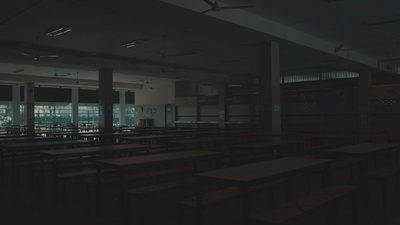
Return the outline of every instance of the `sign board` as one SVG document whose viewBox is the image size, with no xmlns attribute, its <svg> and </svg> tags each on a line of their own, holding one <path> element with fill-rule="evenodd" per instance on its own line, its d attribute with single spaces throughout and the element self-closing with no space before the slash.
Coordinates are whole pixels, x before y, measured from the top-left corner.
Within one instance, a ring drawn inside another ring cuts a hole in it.
<svg viewBox="0 0 400 225">
<path fill-rule="evenodd" d="M 176 97 L 175 100 L 175 105 L 178 106 L 196 106 L 197 104 L 197 98 L 195 97 Z"/>
<path fill-rule="evenodd" d="M 400 86 L 398 85 L 389 85 L 387 86 L 373 86 L 369 88 L 369 99 L 375 100 L 388 99 L 400 99 Z"/>
<path fill-rule="evenodd" d="M 283 94 L 283 100 L 285 103 L 289 103 L 308 102 L 318 102 L 320 98 L 320 91 L 318 90 L 297 90 L 295 91 L 285 91 Z"/>
</svg>

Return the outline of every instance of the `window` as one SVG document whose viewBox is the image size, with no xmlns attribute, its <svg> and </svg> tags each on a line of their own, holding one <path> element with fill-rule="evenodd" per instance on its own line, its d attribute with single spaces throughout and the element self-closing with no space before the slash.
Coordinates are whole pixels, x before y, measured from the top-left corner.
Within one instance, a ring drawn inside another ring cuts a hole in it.
<svg viewBox="0 0 400 225">
<path fill-rule="evenodd" d="M 99 110 L 98 103 L 80 103 L 78 108 L 79 114 L 79 123 L 78 121 L 79 126 L 97 126 L 98 124 L 99 114 Z"/>
<path fill-rule="evenodd" d="M 12 125 L 12 103 L 10 102 L 0 102 L 0 127 L 8 127 Z"/>
<path fill-rule="evenodd" d="M 64 126 L 68 124 L 72 119 L 71 112 L 71 103 L 66 103 L 44 102 L 38 102 L 36 103 L 35 104 L 35 108 L 34 112 L 35 116 L 35 124 L 38 125 L 47 125 L 58 124 L 62 126 Z"/>
</svg>

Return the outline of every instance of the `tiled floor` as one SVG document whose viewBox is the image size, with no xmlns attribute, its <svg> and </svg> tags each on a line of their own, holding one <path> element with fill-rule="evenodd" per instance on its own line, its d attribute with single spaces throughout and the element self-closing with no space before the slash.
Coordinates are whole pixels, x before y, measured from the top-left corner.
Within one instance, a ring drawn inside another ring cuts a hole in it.
<svg viewBox="0 0 400 225">
<path fill-rule="evenodd" d="M 30 224 L 53 225 L 108 225 L 121 224 L 119 208 L 118 190 L 105 192 L 104 214 L 101 218 L 97 218 L 92 214 L 87 214 L 85 206 L 85 186 L 80 182 L 76 182 L 68 186 L 68 202 L 64 206 L 54 203 L 50 189 L 50 184 L 48 184 L 47 191 L 44 197 L 39 198 L 32 196 L 28 183 L 24 183 L 14 188 L 7 184 L 0 188 L 0 225 L 21 225 Z M 381 187 L 376 183 L 371 183 L 371 188 L 369 195 L 371 200 L 369 205 L 360 204 L 359 211 L 359 225 L 395 225 L 400 224 L 400 188 L 396 189 L 394 180 L 389 182 L 388 188 L 389 192 L 388 208 L 383 210 L 380 197 L 381 195 Z M 160 196 L 155 196 L 146 201 L 145 217 L 146 225 L 165 225 L 176 224 L 177 212 L 175 201 L 183 197 L 183 193 L 171 193 L 171 194 Z M 242 223 L 240 202 L 233 202 L 226 205 L 205 211 L 204 225 L 224 224 L 239 225 Z M 339 212 L 340 217 L 338 225 L 348 225 L 352 224 L 351 213 L 351 201 L 344 200 L 340 205 Z M 298 221 L 296 224 L 313 224 L 318 225 L 327 224 L 325 217 L 326 211 L 322 211 Z M 251 211 L 256 212 L 262 209 L 268 208 L 268 194 L 256 196 L 251 198 Z M 305 192 L 303 176 L 297 176 L 294 191 L 295 195 L 300 195 Z M 335 173 L 334 178 L 335 183 L 350 183 L 347 171 Z M 185 212 L 185 224 L 193 224 L 193 218 L 191 213 Z M 282 203 L 284 190 L 278 190 L 276 196 L 277 204 Z M 317 177 L 313 177 L 313 187 L 317 189 L 319 181 Z M 134 215 L 134 208 L 131 213 Z M 357 179 L 354 183 L 358 183 Z"/>
</svg>

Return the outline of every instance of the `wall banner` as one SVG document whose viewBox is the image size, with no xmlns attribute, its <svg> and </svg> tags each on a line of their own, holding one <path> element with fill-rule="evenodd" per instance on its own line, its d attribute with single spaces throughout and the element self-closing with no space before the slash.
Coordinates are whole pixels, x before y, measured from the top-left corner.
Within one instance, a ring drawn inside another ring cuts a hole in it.
<svg viewBox="0 0 400 225">
<path fill-rule="evenodd" d="M 319 90 L 297 90 L 295 91 L 285 91 L 283 94 L 283 102 L 286 103 L 290 103 L 309 102 L 318 102 L 320 98 L 320 94 Z"/>
<path fill-rule="evenodd" d="M 176 97 L 175 100 L 175 105 L 178 106 L 196 106 L 197 104 L 197 98 L 195 97 Z"/>
<path fill-rule="evenodd" d="M 390 99 L 400 99 L 400 86 L 398 85 L 389 85 L 387 86 L 371 86 L 369 89 L 369 99 L 373 100 Z"/>
</svg>

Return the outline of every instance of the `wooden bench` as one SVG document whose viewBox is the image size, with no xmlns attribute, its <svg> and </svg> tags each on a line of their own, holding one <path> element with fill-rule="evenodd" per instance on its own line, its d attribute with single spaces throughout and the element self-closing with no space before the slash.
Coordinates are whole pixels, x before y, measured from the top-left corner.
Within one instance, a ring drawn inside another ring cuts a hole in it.
<svg viewBox="0 0 400 225">
<path fill-rule="evenodd" d="M 349 175 L 351 180 L 353 181 L 354 179 L 354 169 L 355 167 L 359 167 L 360 163 L 359 159 L 355 158 L 344 158 L 346 159 L 342 159 L 332 162 L 330 165 L 330 171 L 333 172 L 345 169 L 349 169 Z"/>
<path fill-rule="evenodd" d="M 140 182 L 145 182 L 150 186 L 151 181 L 158 180 L 164 178 L 175 176 L 181 176 L 188 175 L 194 172 L 192 168 L 177 168 L 175 169 L 171 169 L 154 171 L 142 173 L 135 174 L 125 177 L 125 185 L 134 184 Z M 96 179 L 90 179 L 86 180 L 86 206 L 87 212 L 91 212 L 91 193 L 94 192 L 95 201 L 102 202 L 102 195 L 101 193 L 103 188 L 107 188 L 118 187 L 120 183 L 119 177 L 112 177 L 107 180 L 102 180 L 101 186 L 99 186 Z M 97 204 L 100 205 L 102 204 Z"/>
<path fill-rule="evenodd" d="M 227 162 L 223 162 L 223 165 L 225 165 L 228 167 L 241 165 L 246 164 L 253 163 L 261 161 L 269 160 L 274 159 L 279 157 L 279 155 L 274 153 L 269 153 L 271 154 L 265 154 L 257 155 L 257 157 L 255 157 L 252 155 L 242 155 L 244 156 L 230 158 L 230 156 L 228 156 Z"/>
<path fill-rule="evenodd" d="M 380 181 L 382 186 L 382 199 L 383 207 L 386 208 L 387 204 L 387 191 L 386 182 L 387 180 L 395 177 L 396 179 L 396 187 L 400 187 L 400 167 L 398 166 L 396 167 L 390 167 L 381 169 L 377 171 L 371 172 L 365 175 L 366 176 L 368 180 L 375 180 Z M 368 192 L 368 181 L 366 183 L 366 189 Z M 368 201 L 368 194 L 366 197 L 367 203 Z"/>
<path fill-rule="evenodd" d="M 289 202 L 280 207 L 268 209 L 264 212 L 258 213 L 250 217 L 250 225 L 286 225 L 294 222 L 319 210 L 326 208 L 331 209 L 333 214 L 331 218 L 328 216 L 327 221 L 337 225 L 337 207 L 338 201 L 350 196 L 353 198 L 353 223 L 357 225 L 358 219 L 358 208 L 357 187 L 349 186 L 334 185 L 305 196 L 300 197 Z"/>
<path fill-rule="evenodd" d="M 329 169 L 330 173 L 346 169 L 349 169 L 349 173 L 350 179 L 352 182 L 354 179 L 354 168 L 360 166 L 360 162 L 359 159 L 355 158 L 343 158 L 345 159 L 340 159 L 332 162 L 330 165 Z M 322 169 L 316 169 L 312 171 L 315 172 L 319 174 L 322 174 L 324 170 Z"/>
<path fill-rule="evenodd" d="M 195 196 L 181 200 L 177 202 L 178 206 L 178 225 L 183 225 L 183 210 L 185 209 L 197 212 L 201 212 L 205 209 L 220 205 L 231 201 L 238 200 L 242 198 L 241 193 L 241 189 L 237 187 L 229 187 L 203 194 L 203 200 L 202 205 L 198 207 L 197 200 L 197 196 Z M 282 179 L 259 185 L 250 188 L 249 193 L 250 195 L 254 195 L 258 193 L 262 193 L 270 190 L 270 202 L 273 207 L 274 203 L 274 188 L 288 184 L 288 179 L 282 177 Z"/>
<path fill-rule="evenodd" d="M 187 189 L 189 188 L 193 190 L 193 188 L 196 183 L 196 179 L 188 178 L 190 179 L 177 180 L 164 183 L 157 184 L 149 186 L 139 187 L 127 190 L 125 191 L 126 197 L 126 203 L 125 207 L 124 212 L 126 218 L 123 218 L 126 220 L 127 224 L 131 224 L 131 218 L 130 214 L 131 208 L 131 198 L 135 198 L 138 204 L 137 213 L 137 218 L 138 224 L 144 224 L 144 218 L 143 214 L 144 210 L 144 198 L 169 192 L 174 191 L 181 189 Z"/>
<path fill-rule="evenodd" d="M 96 176 L 97 174 L 97 170 L 93 169 L 89 169 L 85 170 L 68 172 L 58 173 L 55 178 L 54 197 L 55 202 L 58 202 L 59 197 L 61 192 L 61 199 L 63 204 L 67 203 L 66 202 L 66 182 L 71 180 L 75 180 L 87 178 Z M 116 172 L 116 170 L 112 169 L 104 169 L 100 172 L 104 175 Z"/>
<path fill-rule="evenodd" d="M 31 189 L 32 193 L 35 193 L 39 183 L 38 181 L 40 176 L 44 176 L 46 172 L 47 173 L 52 173 L 64 171 L 65 172 L 81 171 L 86 169 L 90 169 L 94 167 L 93 160 L 98 158 L 96 156 L 86 156 L 82 157 L 74 157 L 62 159 L 57 162 L 57 171 L 54 171 L 54 167 L 53 162 L 48 160 L 44 161 L 42 169 L 40 161 L 38 162 L 33 162 L 21 165 L 21 169 L 23 167 L 31 168 Z M 18 179 L 19 181 L 19 173 L 17 173 Z"/>
</svg>

